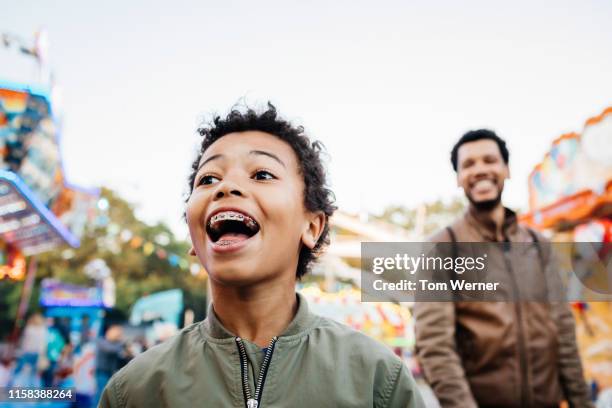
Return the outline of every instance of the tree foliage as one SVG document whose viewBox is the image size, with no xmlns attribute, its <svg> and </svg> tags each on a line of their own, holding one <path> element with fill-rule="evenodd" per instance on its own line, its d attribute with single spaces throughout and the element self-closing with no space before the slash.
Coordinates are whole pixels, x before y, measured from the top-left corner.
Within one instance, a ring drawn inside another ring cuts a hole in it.
<svg viewBox="0 0 612 408">
<path fill-rule="evenodd" d="M 138 298 L 163 290 L 178 288 L 183 290 L 186 306 L 194 310 L 196 317 L 203 318 L 205 310 L 206 279 L 201 275 L 193 276 L 186 261 L 189 245 L 186 241 L 177 240 L 171 230 L 163 223 L 148 225 L 135 216 L 133 206 L 109 189 L 102 189 L 101 198 L 106 199 L 108 203 L 108 209 L 100 213 L 92 224 L 88 226 L 81 240 L 81 246 L 75 249 L 64 247 L 38 256 L 38 268 L 35 287 L 30 300 L 30 312 L 41 308 L 38 306 L 40 282 L 43 278 L 52 277 L 64 282 L 87 286 L 91 286 L 95 283 L 84 271 L 85 266 L 94 259 L 102 259 L 110 269 L 116 284 L 116 310 L 128 315 L 130 308 Z M 0 322 L 2 329 L 0 336 L 7 334 L 10 329 L 7 325 L 14 320 L 21 291 L 23 286 L 23 282 L 3 281 L 0 284 Z M 178 255 L 183 261 L 173 265 L 168 258 L 172 254 Z M 190 259 L 190 263 L 198 262 L 195 258 Z M 144 249 L 146 243 L 150 243 L 148 250 Z"/>
</svg>

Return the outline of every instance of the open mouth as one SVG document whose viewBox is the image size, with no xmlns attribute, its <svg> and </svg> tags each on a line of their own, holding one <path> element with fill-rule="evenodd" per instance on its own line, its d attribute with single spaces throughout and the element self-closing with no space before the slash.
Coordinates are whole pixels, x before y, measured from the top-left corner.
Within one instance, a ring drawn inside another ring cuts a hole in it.
<svg viewBox="0 0 612 408">
<path fill-rule="evenodd" d="M 241 212 L 231 210 L 227 211 L 219 211 L 210 217 L 206 225 L 206 230 L 211 241 L 217 245 L 229 245 L 247 240 L 259 232 L 260 228 L 258 223 L 250 216 Z"/>
<path fill-rule="evenodd" d="M 496 185 L 494 180 L 490 179 L 481 179 L 472 183 L 471 188 L 472 190 L 481 191 L 485 190 L 484 191 L 496 188 Z"/>
</svg>

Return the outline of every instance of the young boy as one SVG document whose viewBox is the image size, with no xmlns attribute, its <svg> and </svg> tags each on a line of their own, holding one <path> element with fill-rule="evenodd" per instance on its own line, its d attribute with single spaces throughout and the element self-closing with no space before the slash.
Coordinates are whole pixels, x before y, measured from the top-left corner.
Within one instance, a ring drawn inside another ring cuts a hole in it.
<svg viewBox="0 0 612 408">
<path fill-rule="evenodd" d="M 316 255 L 328 241 L 328 220 L 335 210 L 320 156 L 320 144 L 310 142 L 301 129 L 279 118 L 274 107 L 270 105 L 264 113 L 232 111 L 225 119 L 217 117 L 210 126 L 199 130 L 204 139 L 189 180 L 190 193 L 186 207 L 186 218 L 192 242 L 192 255 L 196 255 L 209 273 L 213 301 L 207 319 L 184 329 L 176 336 L 136 358 L 109 381 L 100 402 L 102 407 L 357 407 L 420 407 L 424 404 L 407 367 L 383 345 L 343 325 L 310 313 L 305 299 L 295 292 L 295 281 L 305 274 Z"/>
</svg>

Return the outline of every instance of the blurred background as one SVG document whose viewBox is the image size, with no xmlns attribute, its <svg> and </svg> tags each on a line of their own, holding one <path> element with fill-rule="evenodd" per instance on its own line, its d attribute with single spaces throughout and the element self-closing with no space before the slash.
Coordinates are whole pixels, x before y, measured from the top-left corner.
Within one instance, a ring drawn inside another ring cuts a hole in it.
<svg viewBox="0 0 612 408">
<path fill-rule="evenodd" d="M 494 130 L 509 143 L 511 176 L 503 201 L 521 214 L 522 221 L 558 241 L 610 242 L 612 238 L 612 30 L 612 4 L 606 1 L 497 3 L 481 1 L 339 2 L 148 2 L 0 1 L 0 386 L 74 386 L 77 394 L 76 406 L 94 406 L 100 383 L 136 355 L 206 315 L 207 272 L 188 254 L 189 238 L 182 217 L 189 168 L 199 141 L 196 128 L 217 114 L 225 114 L 233 105 L 262 107 L 270 100 L 284 117 L 305 127 L 308 135 L 326 144 L 331 182 L 340 209 L 332 220 L 332 245 L 315 270 L 298 285 L 316 311 L 362 330 L 393 348 L 420 377 L 419 367 L 412 355 L 414 339 L 410 305 L 360 302 L 360 243 L 366 241 L 419 241 L 463 213 L 466 205 L 449 161 L 451 146 L 465 131 L 483 126 Z M 612 384 L 612 308 L 609 303 L 574 303 L 581 354 L 594 399 Z"/>
</svg>

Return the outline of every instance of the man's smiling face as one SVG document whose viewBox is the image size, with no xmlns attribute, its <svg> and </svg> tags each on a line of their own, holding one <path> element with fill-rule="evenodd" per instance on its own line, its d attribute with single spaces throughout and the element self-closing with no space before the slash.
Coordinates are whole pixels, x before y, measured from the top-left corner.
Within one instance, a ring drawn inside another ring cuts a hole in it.
<svg viewBox="0 0 612 408">
<path fill-rule="evenodd" d="M 489 139 L 482 139 L 463 144 L 459 147 L 457 157 L 457 183 L 464 191 L 469 200 L 476 208 L 487 209 L 491 209 L 500 202 L 504 186 L 505 179 L 509 177 L 509 169 L 503 158 L 496 142 Z"/>
<path fill-rule="evenodd" d="M 224 285 L 248 285 L 286 274 L 294 278 L 301 245 L 309 225 L 309 213 L 304 207 L 304 184 L 299 168 L 297 156 L 289 144 L 272 135 L 258 131 L 246 131 L 226 135 L 217 140 L 204 152 L 195 179 L 192 193 L 187 203 L 186 216 L 194 250 L 213 280 Z"/>
</svg>

